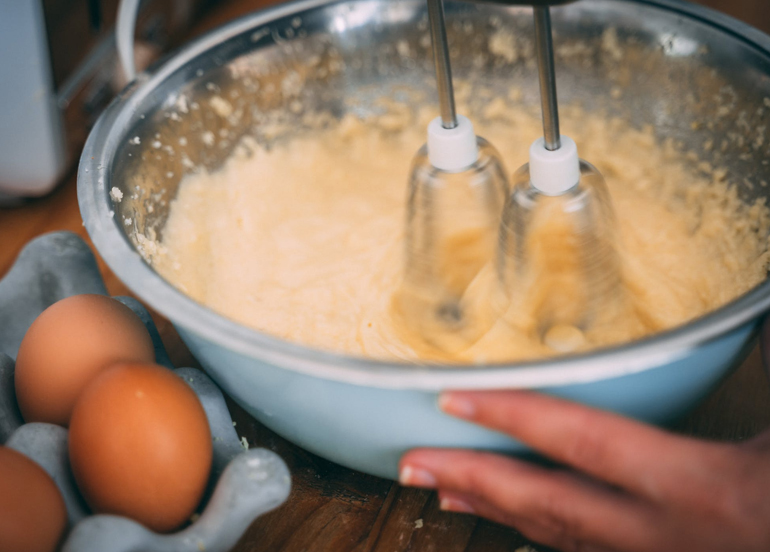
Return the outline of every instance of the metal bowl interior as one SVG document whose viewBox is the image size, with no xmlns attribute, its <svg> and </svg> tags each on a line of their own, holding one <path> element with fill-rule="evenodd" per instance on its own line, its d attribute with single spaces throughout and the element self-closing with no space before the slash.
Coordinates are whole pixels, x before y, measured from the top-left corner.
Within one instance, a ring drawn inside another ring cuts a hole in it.
<svg viewBox="0 0 770 552">
<path fill-rule="evenodd" d="M 383 96 L 423 99 L 434 90 L 425 5 L 421 0 L 302 0 L 259 12 L 234 22 L 194 42 L 132 83 L 111 105 L 93 129 L 81 159 L 78 192 L 84 222 L 98 250 L 115 273 L 141 298 L 176 324 L 231 351 L 300 372 L 361 385 L 417 389 L 513 387 L 543 387 L 598 380 L 641 371 L 670 362 L 754 320 L 770 309 L 770 283 L 766 282 L 721 309 L 680 328 L 637 342 L 585 355 L 532 363 L 478 367 L 419 366 L 374 361 L 308 349 L 243 327 L 186 297 L 152 269 L 152 242 L 162 238 L 169 207 L 185 174 L 203 169 L 216 170 L 246 135 L 265 147 L 333 123 L 348 112 L 371 113 L 381 109 L 376 100 Z M 770 37 L 715 12 L 674 0 L 585 0 L 554 9 L 560 101 L 564 104 L 579 103 L 589 110 L 624 118 L 635 126 L 652 125 L 659 140 L 673 140 L 697 170 L 703 160 L 723 168 L 745 202 L 752 203 L 768 195 L 770 140 L 765 140 L 765 130 L 770 127 Z M 521 102 L 536 107 L 539 100 L 533 54 L 531 9 L 447 2 L 447 16 L 455 76 L 478 92 L 470 114 L 477 117 L 491 96 L 507 97 L 512 85 L 521 89 Z M 513 50 L 501 53 L 491 46 L 490 37 L 501 32 L 512 32 Z M 221 112 L 214 97 L 225 98 L 231 107 Z M 119 189 L 123 200 L 114 202 L 109 191 Z"/>
</svg>

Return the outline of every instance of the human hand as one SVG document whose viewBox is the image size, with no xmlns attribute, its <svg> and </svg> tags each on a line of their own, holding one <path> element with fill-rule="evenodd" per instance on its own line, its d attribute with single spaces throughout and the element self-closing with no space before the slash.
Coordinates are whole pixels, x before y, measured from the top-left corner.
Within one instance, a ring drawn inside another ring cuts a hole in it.
<svg viewBox="0 0 770 552">
<path fill-rule="evenodd" d="M 401 459 L 400 478 L 403 485 L 438 489 L 442 510 L 476 514 L 514 527 L 530 539 L 566 552 L 770 551 L 770 430 L 754 440 L 738 444 L 711 443 L 674 435 L 622 417 L 531 392 L 507 391 L 503 392 L 455 392 L 442 395 L 440 405 L 444 412 L 510 435 L 569 468 L 549 469 L 509 457 L 465 450 L 422 449 L 409 452 Z"/>
</svg>

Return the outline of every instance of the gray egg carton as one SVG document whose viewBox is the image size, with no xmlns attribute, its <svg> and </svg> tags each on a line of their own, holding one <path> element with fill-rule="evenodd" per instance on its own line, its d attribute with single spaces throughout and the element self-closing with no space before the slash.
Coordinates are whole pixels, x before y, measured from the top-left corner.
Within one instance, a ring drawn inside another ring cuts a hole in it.
<svg viewBox="0 0 770 552">
<path fill-rule="evenodd" d="M 255 518 L 277 507 L 285 501 L 290 491 L 290 474 L 284 462 L 274 453 L 265 449 L 244 450 L 235 430 L 221 391 L 202 371 L 190 367 L 175 370 L 193 389 L 200 398 L 208 418 L 213 440 L 213 466 L 199 518 L 174 534 L 158 534 L 125 517 L 106 515 L 91 515 L 78 491 L 69 467 L 66 429 L 52 424 L 38 423 L 24 424 L 15 399 L 13 380 L 14 360 L 24 334 L 38 315 L 54 302 L 71 295 L 90 293 L 107 294 L 91 250 L 76 234 L 57 232 L 34 239 L 23 249 L 13 267 L 0 282 L 0 443 L 19 451 L 38 463 L 54 479 L 62 494 L 68 511 L 69 531 L 61 552 L 224 552 L 232 548 Z M 133 298 L 117 297 L 140 317 L 147 327 L 154 343 L 157 363 L 174 370 L 149 313 Z"/>
</svg>

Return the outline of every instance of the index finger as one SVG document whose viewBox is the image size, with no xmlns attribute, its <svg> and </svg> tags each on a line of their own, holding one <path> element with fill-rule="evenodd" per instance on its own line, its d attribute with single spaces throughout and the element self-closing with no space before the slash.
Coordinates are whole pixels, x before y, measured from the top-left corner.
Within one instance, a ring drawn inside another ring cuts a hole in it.
<svg viewBox="0 0 770 552">
<path fill-rule="evenodd" d="M 525 391 L 493 391 L 489 392 L 452 392 L 441 395 L 440 406 L 445 412 L 508 434 L 556 461 L 569 465 L 596 478 L 655 500 L 664 500 L 683 487 L 712 483 L 713 473 L 705 461 L 700 461 L 703 457 L 713 458 L 717 446 L 674 435 L 626 418 L 553 397 Z"/>
</svg>

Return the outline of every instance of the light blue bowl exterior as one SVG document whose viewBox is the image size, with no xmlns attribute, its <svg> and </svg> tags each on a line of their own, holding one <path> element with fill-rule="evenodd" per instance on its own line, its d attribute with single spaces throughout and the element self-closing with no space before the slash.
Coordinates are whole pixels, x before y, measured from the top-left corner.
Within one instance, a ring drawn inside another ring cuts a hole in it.
<svg viewBox="0 0 770 552">
<path fill-rule="evenodd" d="M 192 43 L 157 69 L 139 76 L 101 116 L 84 147 L 78 178 L 78 197 L 87 231 L 107 264 L 143 301 L 176 324 L 181 336 L 215 381 L 247 411 L 283 437 L 331 461 L 378 476 L 396 478 L 399 459 L 405 451 L 417 446 L 464 447 L 522 454 L 528 449 L 507 437 L 446 416 L 437 409 L 436 400 L 442 389 L 534 389 L 653 423 L 665 423 L 685 413 L 714 388 L 754 345 L 759 321 L 770 309 L 770 280 L 714 312 L 677 329 L 641 341 L 581 356 L 507 366 L 428 367 L 366 360 L 310 350 L 244 327 L 196 303 L 164 280 L 140 257 L 115 213 L 108 189 L 126 184 L 116 169 L 116 153 L 143 123 L 144 112 L 152 112 L 195 74 L 193 60 L 209 60 L 212 49 L 238 36 L 251 36 L 253 29 L 307 10 L 345 5 L 335 0 L 298 0 L 246 17 Z M 593 16 L 647 24 L 639 14 L 659 14 L 651 20 L 665 26 L 644 31 L 665 40 L 668 30 L 692 24 L 694 34 L 714 40 L 716 59 L 734 79 L 745 79 L 760 99 L 770 95 L 767 66 L 770 55 L 770 36 L 714 12 L 680 0 L 587 0 L 562 9 L 575 11 L 575 21 L 580 23 L 584 6 Z M 359 4 L 373 7 L 407 5 L 393 0 L 361 0 Z M 767 192 L 754 187 L 754 193 L 765 196 Z"/>
<path fill-rule="evenodd" d="M 285 438 L 320 456 L 350 468 L 381 477 L 397 479 L 399 458 L 407 451 L 416 447 L 461 447 L 519 453 L 528 451 L 523 445 L 504 435 L 481 428 L 443 414 L 437 407 L 438 392 L 367 387 L 316 377 L 271 365 L 226 349 L 177 325 L 182 338 L 213 379 L 250 414 Z M 548 388 L 547 393 L 656 424 L 665 423 L 683 414 L 706 396 L 754 346 L 757 324 L 751 323 L 695 350 L 682 359 L 634 374 L 589 383 Z"/>
</svg>

